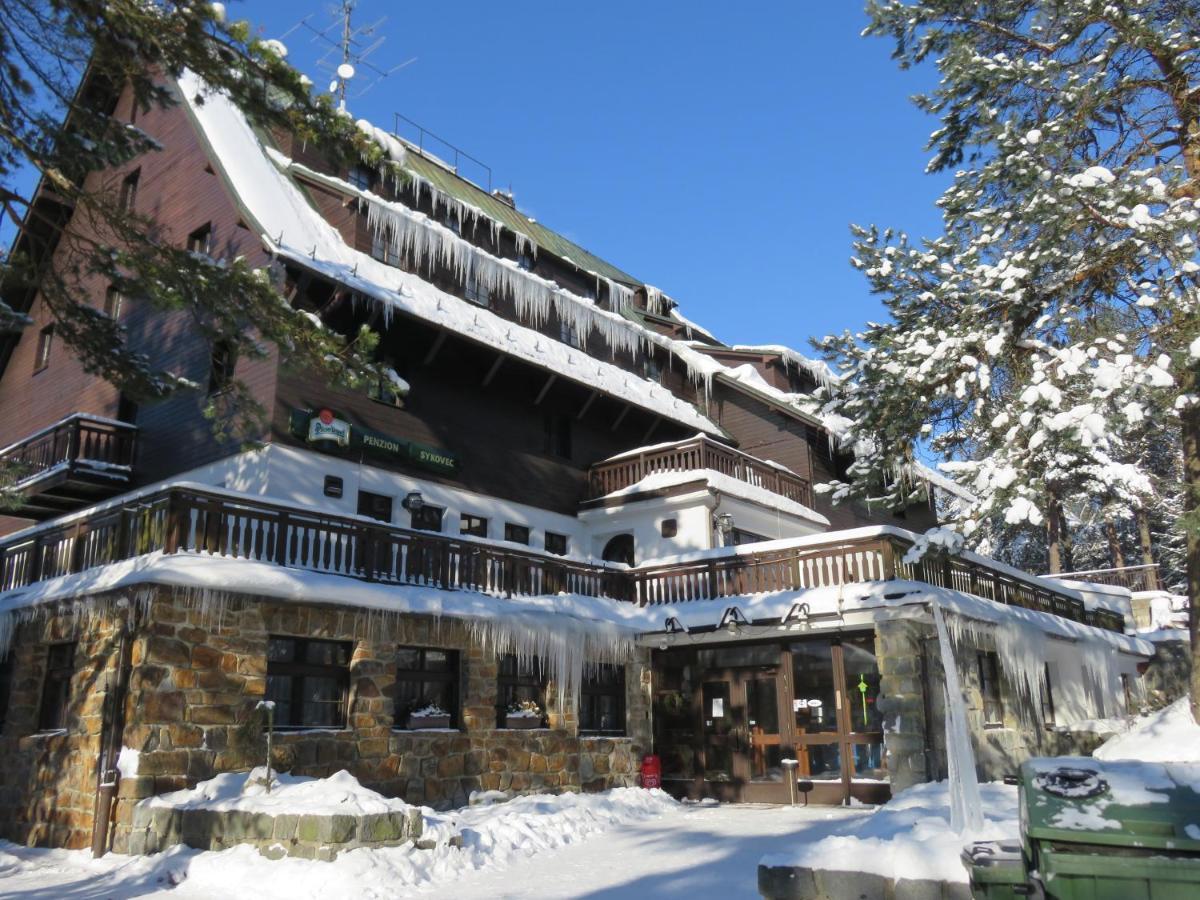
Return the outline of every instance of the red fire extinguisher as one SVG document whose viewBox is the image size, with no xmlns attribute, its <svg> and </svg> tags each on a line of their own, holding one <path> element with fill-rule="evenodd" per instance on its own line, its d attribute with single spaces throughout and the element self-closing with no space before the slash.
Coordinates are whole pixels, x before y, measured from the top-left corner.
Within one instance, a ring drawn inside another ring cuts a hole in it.
<svg viewBox="0 0 1200 900">
<path fill-rule="evenodd" d="M 660 757 L 656 755 L 647 755 L 643 757 L 641 765 L 641 786 L 646 789 L 657 788 L 661 788 L 662 782 L 662 773 Z"/>
</svg>

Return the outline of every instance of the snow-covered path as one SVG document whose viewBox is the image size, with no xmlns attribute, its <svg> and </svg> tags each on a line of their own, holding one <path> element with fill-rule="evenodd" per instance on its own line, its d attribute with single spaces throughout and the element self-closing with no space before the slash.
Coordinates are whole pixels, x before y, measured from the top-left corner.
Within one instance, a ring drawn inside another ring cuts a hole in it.
<svg viewBox="0 0 1200 900">
<path fill-rule="evenodd" d="M 788 852 L 799 841 L 815 840 L 865 814 L 863 810 L 750 806 L 670 806 L 661 814 L 627 819 L 602 831 L 568 837 L 565 846 L 532 849 L 533 840 L 506 857 L 473 871 L 456 858 L 458 851 L 358 851 L 337 863 L 269 862 L 248 849 L 202 854 L 182 848 L 152 859 L 111 856 L 94 862 L 86 851 L 31 850 L 8 844 L 0 845 L 0 897 L 27 900 L 101 900 L 105 898 L 235 898 L 360 896 L 376 898 L 413 896 L 454 898 L 669 897 L 756 898 L 756 866 L 763 854 Z"/>
<path fill-rule="evenodd" d="M 795 808 L 740 805 L 682 807 L 676 812 L 598 834 L 561 850 L 528 858 L 505 869 L 475 872 L 430 894 L 434 897 L 457 898 L 640 898 L 655 897 L 719 898 L 726 900 L 757 897 L 757 865 L 763 854 L 787 852 L 799 841 L 815 840 L 826 835 L 834 826 L 865 815 L 865 811 L 823 807 Z"/>
</svg>

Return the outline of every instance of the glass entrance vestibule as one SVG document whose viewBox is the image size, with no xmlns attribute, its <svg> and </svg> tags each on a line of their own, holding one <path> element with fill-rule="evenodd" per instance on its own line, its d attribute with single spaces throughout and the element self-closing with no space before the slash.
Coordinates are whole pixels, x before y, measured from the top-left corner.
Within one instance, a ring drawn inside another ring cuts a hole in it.
<svg viewBox="0 0 1200 900">
<path fill-rule="evenodd" d="M 813 782 L 809 802 L 835 804 L 854 798 L 863 802 L 881 803 L 890 797 L 883 749 L 882 718 L 877 706 L 880 680 L 873 632 L 796 639 L 722 644 L 704 643 L 653 651 L 653 679 L 655 751 L 662 758 L 664 786 L 676 794 L 733 801 L 787 803 L 790 797 L 787 773 L 794 770 L 797 780 Z M 794 759 L 794 768 L 783 763 Z"/>
</svg>

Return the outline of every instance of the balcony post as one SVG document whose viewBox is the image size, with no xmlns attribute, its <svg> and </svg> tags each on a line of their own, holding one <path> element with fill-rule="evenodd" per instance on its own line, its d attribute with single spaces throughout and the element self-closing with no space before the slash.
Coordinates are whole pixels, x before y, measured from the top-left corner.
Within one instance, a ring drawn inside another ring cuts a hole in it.
<svg viewBox="0 0 1200 900">
<path fill-rule="evenodd" d="M 880 543 L 880 550 L 883 580 L 892 580 L 897 577 L 895 561 L 895 549 L 892 541 L 890 537 L 885 536 Z"/>
</svg>

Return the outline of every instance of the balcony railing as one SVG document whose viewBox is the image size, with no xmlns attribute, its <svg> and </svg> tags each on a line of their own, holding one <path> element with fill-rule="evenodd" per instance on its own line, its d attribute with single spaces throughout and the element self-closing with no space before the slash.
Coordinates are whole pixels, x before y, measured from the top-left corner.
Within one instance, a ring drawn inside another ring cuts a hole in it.
<svg viewBox="0 0 1200 900">
<path fill-rule="evenodd" d="M 423 585 L 445 589 L 460 589 L 507 596 L 532 596 L 564 592 L 628 600 L 629 581 L 623 568 L 592 564 L 421 531 L 397 528 L 345 516 L 329 515 L 200 489 L 172 487 L 55 526 L 45 527 L 0 543 L 0 590 L 7 590 L 152 552 L 197 552 L 355 578 L 370 582 Z"/>
<path fill-rule="evenodd" d="M 1045 578 L 1071 580 L 1122 587 L 1134 592 L 1159 590 L 1158 564 L 1148 564 L 1125 567 L 1087 570 L 1065 573 L 1048 574 L 1041 577 Z"/>
<path fill-rule="evenodd" d="M 353 517 L 324 514 L 200 488 L 174 486 L 0 541 L 0 590 L 8 590 L 148 553 L 203 553 L 389 584 L 414 584 L 508 596 L 533 596 L 566 592 L 650 605 L 892 579 L 919 581 L 1117 631 L 1124 631 L 1124 617 L 1104 610 L 1087 611 L 1077 593 L 974 555 L 928 557 L 917 563 L 903 562 L 912 542 L 902 531 L 869 529 L 775 542 L 771 546 L 635 568 L 578 561 L 488 543 L 389 526 Z"/>
<path fill-rule="evenodd" d="M 785 469 L 720 444 L 704 436 L 698 436 L 687 440 L 623 456 L 593 465 L 589 473 L 589 499 L 595 499 L 630 486 L 655 473 L 691 471 L 709 469 L 746 483 L 759 487 L 811 508 L 813 504 L 811 485 L 808 481 Z"/>
<path fill-rule="evenodd" d="M 134 425 L 77 413 L 0 450 L 0 460 L 16 465 L 20 485 L 30 484 L 52 473 L 62 471 L 68 476 L 82 472 L 122 482 L 127 481 L 135 459 L 137 429 Z"/>
</svg>

